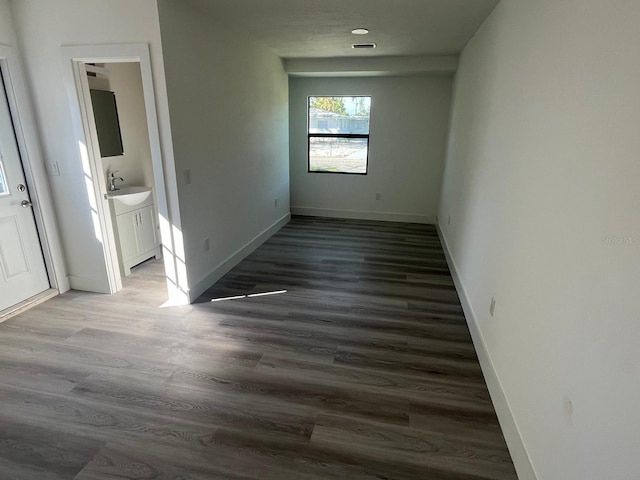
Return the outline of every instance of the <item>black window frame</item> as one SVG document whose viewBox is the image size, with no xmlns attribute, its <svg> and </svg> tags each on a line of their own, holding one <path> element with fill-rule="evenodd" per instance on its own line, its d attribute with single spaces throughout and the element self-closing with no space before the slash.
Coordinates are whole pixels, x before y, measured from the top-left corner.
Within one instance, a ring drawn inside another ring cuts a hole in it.
<svg viewBox="0 0 640 480">
<path fill-rule="evenodd" d="M 326 133 L 310 133 L 311 105 L 311 98 L 333 98 L 344 97 L 355 98 L 362 97 L 372 99 L 371 95 L 309 95 L 307 98 L 307 173 L 322 174 L 355 175 L 368 175 L 368 163 L 370 147 L 370 125 L 371 113 L 369 113 L 369 133 L 365 134 L 348 134 L 340 133 L 336 134 Z M 311 142 L 312 138 L 367 139 L 367 151 L 365 167 L 365 172 L 341 172 L 325 171 L 311 170 L 311 155 Z"/>
</svg>

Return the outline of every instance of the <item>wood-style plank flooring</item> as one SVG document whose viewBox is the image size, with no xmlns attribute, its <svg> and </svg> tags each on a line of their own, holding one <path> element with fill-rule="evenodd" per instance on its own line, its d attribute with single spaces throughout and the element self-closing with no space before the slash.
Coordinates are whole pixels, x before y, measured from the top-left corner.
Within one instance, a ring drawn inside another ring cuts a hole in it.
<svg viewBox="0 0 640 480">
<path fill-rule="evenodd" d="M 165 298 L 161 262 L 151 262 L 134 270 L 125 289 L 112 297 L 71 291 L 0 324 L 0 478 L 28 480 L 168 479 L 283 480 L 347 479 L 352 480 L 401 480 L 516 479 L 516 475 L 495 415 L 435 229 L 420 225 L 297 217 L 190 306 L 159 308 Z"/>
</svg>

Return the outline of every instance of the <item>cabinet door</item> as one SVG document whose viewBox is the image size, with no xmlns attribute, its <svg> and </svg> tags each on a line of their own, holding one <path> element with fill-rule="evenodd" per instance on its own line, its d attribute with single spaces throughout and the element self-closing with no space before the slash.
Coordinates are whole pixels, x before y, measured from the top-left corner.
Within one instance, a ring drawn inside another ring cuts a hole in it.
<svg viewBox="0 0 640 480">
<path fill-rule="evenodd" d="M 153 207 L 151 206 L 146 206 L 137 211 L 139 215 L 138 235 L 138 242 L 139 254 L 145 253 L 157 247 L 155 221 Z"/>
<path fill-rule="evenodd" d="M 123 261 L 125 262 L 138 256 L 138 245 L 136 232 L 138 228 L 137 223 L 137 219 L 138 211 L 135 211 L 116 216 L 116 220 L 121 251 Z"/>
</svg>

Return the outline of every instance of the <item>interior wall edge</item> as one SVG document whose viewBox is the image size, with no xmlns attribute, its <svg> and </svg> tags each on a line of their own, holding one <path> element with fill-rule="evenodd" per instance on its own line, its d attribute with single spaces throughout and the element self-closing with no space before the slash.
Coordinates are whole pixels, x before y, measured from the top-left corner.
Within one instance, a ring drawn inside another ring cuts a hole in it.
<svg viewBox="0 0 640 480">
<path fill-rule="evenodd" d="M 446 237 L 438 222 L 436 227 L 449 268 L 455 285 L 478 358 L 493 404 L 518 476 L 519 480 L 539 480 L 537 475 L 504 389 L 494 365 L 479 323 L 453 256 Z"/>
<path fill-rule="evenodd" d="M 209 273 L 193 284 L 189 291 L 189 302 L 192 303 L 210 287 L 272 236 L 277 232 L 291 220 L 291 213 L 288 213 L 279 219 L 226 259 L 220 263 Z"/>
<path fill-rule="evenodd" d="M 342 75 L 351 76 L 384 76 L 427 75 L 453 75 L 458 69 L 459 55 L 416 55 L 414 56 L 347 57 L 315 58 L 293 58 L 283 59 L 284 69 L 289 75 L 300 76 L 338 76 Z"/>
</svg>

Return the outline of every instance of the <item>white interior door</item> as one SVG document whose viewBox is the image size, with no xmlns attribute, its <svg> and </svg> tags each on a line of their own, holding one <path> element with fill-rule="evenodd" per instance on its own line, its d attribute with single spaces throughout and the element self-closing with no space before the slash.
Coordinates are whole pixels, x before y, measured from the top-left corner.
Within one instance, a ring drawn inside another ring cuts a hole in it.
<svg viewBox="0 0 640 480">
<path fill-rule="evenodd" d="M 19 303 L 49 288 L 49 283 L 35 222 L 15 135 L 11 116 L 4 87 L 4 83 L 0 83 L 0 311 Z"/>
</svg>

